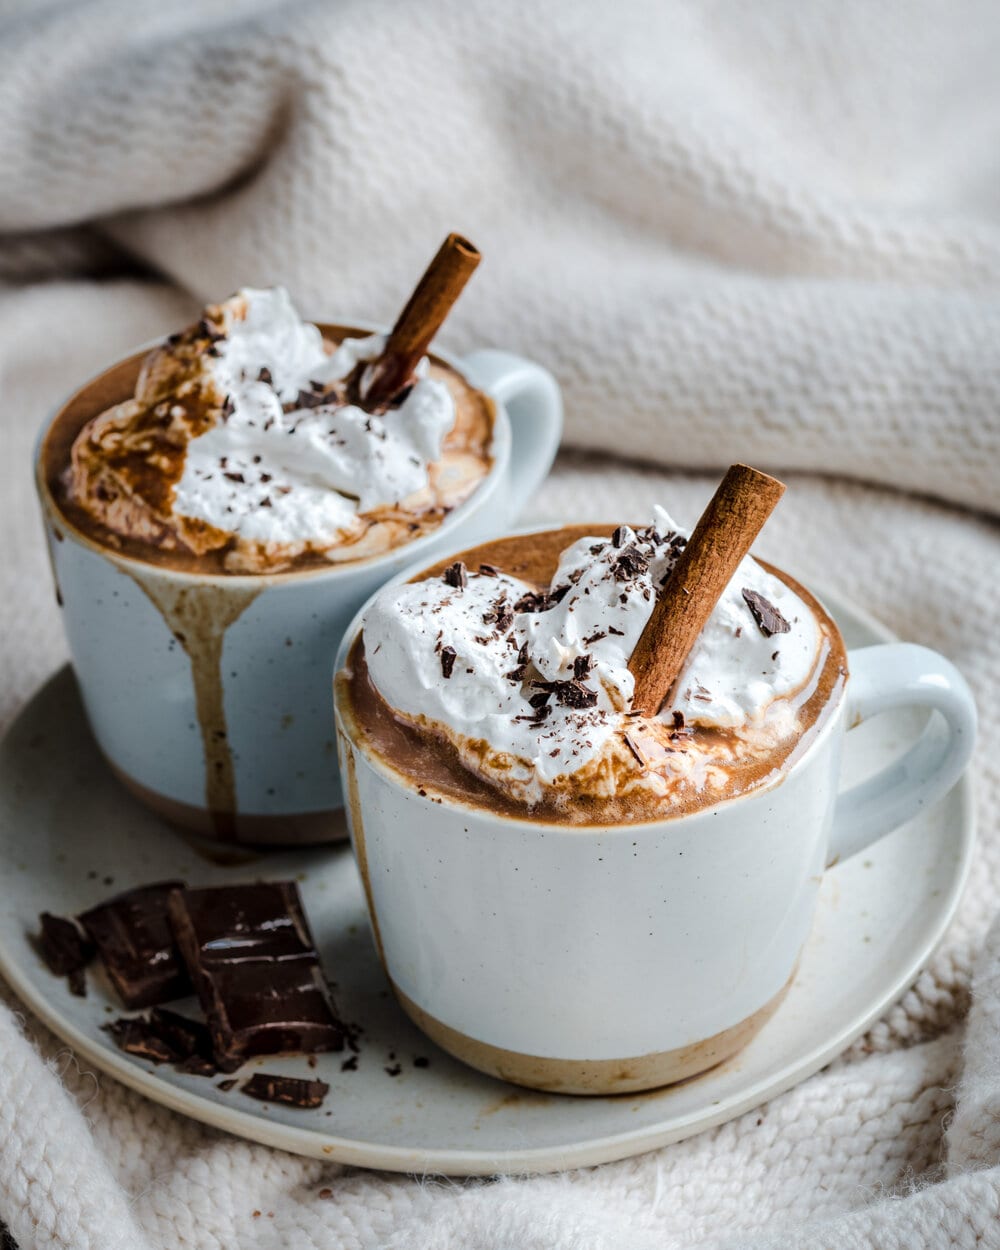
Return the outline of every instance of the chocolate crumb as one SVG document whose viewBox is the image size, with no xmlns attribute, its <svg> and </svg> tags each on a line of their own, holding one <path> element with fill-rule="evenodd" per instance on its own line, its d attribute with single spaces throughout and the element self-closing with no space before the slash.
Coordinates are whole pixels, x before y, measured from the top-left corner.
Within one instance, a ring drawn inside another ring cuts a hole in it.
<svg viewBox="0 0 1000 1250">
<path fill-rule="evenodd" d="M 608 634 L 623 637 L 625 632 L 613 626 L 608 626 Z"/>
<path fill-rule="evenodd" d="M 588 654 L 583 654 L 575 657 L 573 665 L 574 676 L 577 680 L 584 681 L 592 672 L 594 665 L 594 660 L 592 655 Z"/>
<path fill-rule="evenodd" d="M 322 1104 L 330 1088 L 327 1083 L 319 1080 L 308 1080 L 258 1072 L 241 1086 L 241 1092 L 260 1101 L 280 1103 L 298 1109 L 316 1109 Z"/>
<path fill-rule="evenodd" d="M 84 935 L 73 920 L 44 912 L 39 917 L 41 929 L 39 945 L 42 956 L 49 970 L 58 976 L 72 976 L 83 971 L 94 955 L 94 946 Z"/>
<path fill-rule="evenodd" d="M 500 571 L 497 567 L 490 564 L 481 563 L 479 566 L 479 573 L 484 576 L 495 578 L 500 575 Z"/>
<path fill-rule="evenodd" d="M 427 1057 L 419 1056 L 413 1059 L 413 1065 L 417 1068 L 429 1068 L 429 1060 Z"/>
<path fill-rule="evenodd" d="M 457 653 L 453 647 L 447 646 L 441 649 L 440 656 L 443 677 L 447 680 L 451 678 L 454 667 L 457 657 Z"/>
<path fill-rule="evenodd" d="M 402 1070 L 401 1064 L 397 1062 L 389 1066 L 385 1066 L 384 1071 L 391 1077 L 395 1077 L 401 1074 Z"/>
<path fill-rule="evenodd" d="M 341 1071 L 355 1071 L 358 1067 L 358 1054 L 353 1054 L 341 1063 Z"/>
<path fill-rule="evenodd" d="M 616 548 L 621 548 L 624 544 L 627 533 L 627 526 L 618 526 L 615 530 L 612 536 L 612 545 Z"/>
<path fill-rule="evenodd" d="M 674 728 L 678 730 L 685 728 L 685 717 L 683 712 L 679 710 L 674 710 L 672 713 L 672 720 Z"/>
<path fill-rule="evenodd" d="M 445 570 L 442 576 L 442 580 L 449 586 L 457 589 L 466 588 L 468 579 L 466 567 L 463 561 L 456 561 Z"/>
<path fill-rule="evenodd" d="M 790 631 L 791 625 L 782 615 L 778 609 L 763 596 L 748 588 L 743 588 L 741 594 L 762 634 L 766 637 L 779 633 L 786 633 Z"/>
<path fill-rule="evenodd" d="M 237 1084 L 237 1078 L 228 1078 L 217 1083 L 217 1088 L 225 1092 L 227 1092 L 234 1088 Z"/>
<path fill-rule="evenodd" d="M 257 380 L 269 385 L 273 385 L 273 379 L 270 370 L 266 367 L 262 367 L 259 371 Z"/>
<path fill-rule="evenodd" d="M 780 653 L 779 650 L 775 650 L 771 655 L 771 660 L 776 661 Z"/>
</svg>

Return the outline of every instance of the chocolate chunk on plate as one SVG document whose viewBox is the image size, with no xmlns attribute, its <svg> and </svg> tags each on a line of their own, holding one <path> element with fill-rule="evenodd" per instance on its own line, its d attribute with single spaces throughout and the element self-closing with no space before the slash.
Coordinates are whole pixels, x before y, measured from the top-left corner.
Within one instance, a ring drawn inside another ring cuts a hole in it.
<svg viewBox="0 0 1000 1250">
<path fill-rule="evenodd" d="M 179 881 L 166 881 L 129 890 L 81 914 L 79 920 L 91 940 L 115 988 L 127 1008 L 140 1008 L 155 1005 L 188 995 L 191 991 L 190 981 L 176 946 L 167 916 L 167 901 L 171 892 L 184 884 Z"/>
<path fill-rule="evenodd" d="M 323 1081 L 302 1079 L 258 1072 L 240 1087 L 241 1092 L 261 1101 L 279 1103 L 301 1109 L 315 1109 L 321 1106 L 329 1090 L 329 1085 Z"/>
<path fill-rule="evenodd" d="M 347 1032 L 337 1016 L 295 884 L 290 881 L 176 890 L 170 898 L 170 918 L 177 941 L 208 1022 L 215 1061 L 222 1072 L 233 1072 L 251 1055 L 306 1053 L 343 1049 Z"/>
<path fill-rule="evenodd" d="M 171 1046 L 160 1036 L 150 1022 L 140 1017 L 130 1018 L 124 1017 L 102 1026 L 109 1034 L 119 1048 L 127 1053 L 146 1059 L 156 1064 L 177 1062 L 178 1056 Z"/>
<path fill-rule="evenodd" d="M 93 945 L 80 929 L 74 920 L 44 912 L 39 916 L 40 928 L 39 950 L 47 966 L 56 976 L 67 976 L 71 992 L 80 997 L 86 996 L 86 982 L 84 969 L 93 957 L 94 951 Z"/>
<path fill-rule="evenodd" d="M 176 1063 L 182 1071 L 203 1075 L 215 1075 L 217 1070 L 212 1057 L 208 1028 L 200 1022 L 163 1008 L 154 1008 L 146 1017 L 124 1017 L 103 1026 L 121 1050 L 156 1063 Z"/>
</svg>

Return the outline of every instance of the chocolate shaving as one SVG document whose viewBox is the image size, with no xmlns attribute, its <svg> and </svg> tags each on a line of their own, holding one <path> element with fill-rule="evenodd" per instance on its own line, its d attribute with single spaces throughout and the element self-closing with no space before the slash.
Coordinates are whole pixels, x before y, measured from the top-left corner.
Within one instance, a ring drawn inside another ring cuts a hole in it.
<svg viewBox="0 0 1000 1250">
<path fill-rule="evenodd" d="M 647 761 L 628 733 L 624 733 L 623 738 L 626 745 L 635 759 L 641 767 L 646 768 Z"/>
<path fill-rule="evenodd" d="M 483 614 L 483 622 L 489 624 L 494 624 L 499 633 L 506 633 L 513 623 L 515 615 L 513 608 L 504 595 L 494 603 L 491 609 Z"/>
<path fill-rule="evenodd" d="M 597 630 L 590 635 L 583 639 L 584 645 L 592 645 L 606 637 L 607 637 L 607 631 L 603 630 Z"/>
<path fill-rule="evenodd" d="M 789 632 L 791 628 L 790 624 L 782 615 L 778 609 L 759 593 L 748 588 L 743 588 L 741 592 L 744 600 L 762 634 L 766 637 L 770 637 L 775 634 Z"/>
<path fill-rule="evenodd" d="M 608 626 L 608 634 L 623 637 L 625 632 L 613 626 Z"/>
<path fill-rule="evenodd" d="M 270 370 L 266 367 L 262 367 L 259 371 L 257 380 L 259 381 L 273 386 L 273 378 Z"/>
<path fill-rule="evenodd" d="M 457 589 L 466 588 L 468 580 L 466 567 L 463 561 L 457 561 L 445 569 L 441 579 L 450 587 Z"/>
<path fill-rule="evenodd" d="M 531 684 L 550 694 L 554 695 L 558 703 L 563 706 L 575 709 L 583 709 L 595 706 L 597 702 L 597 692 L 585 686 L 579 681 L 575 679 L 570 680 L 536 681 Z"/>
<path fill-rule="evenodd" d="M 592 655 L 588 654 L 583 654 L 575 657 L 573 665 L 574 677 L 580 681 L 584 681 L 592 672 L 594 665 L 594 660 Z"/>
<path fill-rule="evenodd" d="M 315 1109 L 321 1106 L 330 1088 L 327 1083 L 319 1080 L 309 1080 L 258 1072 L 240 1087 L 240 1092 L 261 1101 L 278 1103 L 299 1109 Z"/>
<path fill-rule="evenodd" d="M 611 541 L 614 548 L 620 548 L 624 545 L 627 535 L 628 527 L 623 525 L 617 527 L 613 533 Z"/>
<path fill-rule="evenodd" d="M 634 579 L 638 576 L 648 571 L 649 566 L 648 561 L 633 544 L 622 551 L 610 567 L 615 579 L 622 582 Z"/>
<path fill-rule="evenodd" d="M 545 611 L 554 606 L 550 596 L 543 592 L 528 591 L 514 603 L 514 612 L 523 613 L 537 613 Z"/>
<path fill-rule="evenodd" d="M 496 578 L 500 575 L 500 571 L 497 567 L 490 564 L 481 563 L 479 566 L 479 573 L 484 576 Z"/>
<path fill-rule="evenodd" d="M 672 713 L 672 719 L 674 730 L 682 730 L 685 726 L 685 717 L 683 712 L 679 710 L 674 710 Z"/>
<path fill-rule="evenodd" d="M 440 655 L 442 672 L 444 679 L 450 679 L 453 671 L 457 656 L 455 649 L 449 646 L 446 646 L 441 649 Z"/>
</svg>

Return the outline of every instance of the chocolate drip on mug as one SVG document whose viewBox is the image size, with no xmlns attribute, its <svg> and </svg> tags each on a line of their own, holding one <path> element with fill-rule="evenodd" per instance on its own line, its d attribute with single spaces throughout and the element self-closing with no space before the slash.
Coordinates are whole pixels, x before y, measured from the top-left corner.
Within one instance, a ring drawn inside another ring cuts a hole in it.
<svg viewBox="0 0 1000 1250">
<path fill-rule="evenodd" d="M 224 686 L 221 667 L 225 633 L 264 588 L 239 589 L 211 584 L 172 586 L 155 577 L 148 577 L 133 566 L 122 567 L 162 615 L 168 628 L 189 656 L 195 699 L 196 712 L 203 745 L 205 768 L 205 800 L 215 835 L 224 841 L 235 838 L 235 817 L 238 809 L 233 762 L 224 707 Z"/>
</svg>

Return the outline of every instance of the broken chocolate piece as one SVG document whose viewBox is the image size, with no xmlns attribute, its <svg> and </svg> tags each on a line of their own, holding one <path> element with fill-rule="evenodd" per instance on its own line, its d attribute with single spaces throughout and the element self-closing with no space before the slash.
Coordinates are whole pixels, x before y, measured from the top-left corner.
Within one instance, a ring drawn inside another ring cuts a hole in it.
<svg viewBox="0 0 1000 1250">
<path fill-rule="evenodd" d="M 167 917 L 167 900 L 171 891 L 184 885 L 179 881 L 167 881 L 127 891 L 81 914 L 78 919 L 97 949 L 98 954 L 114 986 L 126 1007 L 135 1008 L 150 1006 L 185 996 L 191 992 L 191 984 L 179 955 Z"/>
<path fill-rule="evenodd" d="M 150 1012 L 149 1019 L 150 1027 L 155 1029 L 157 1033 L 175 1052 L 179 1058 L 186 1059 L 194 1057 L 210 1060 L 212 1056 L 211 1040 L 208 1028 L 203 1022 L 191 1019 L 169 1009 L 157 1007 Z"/>
<path fill-rule="evenodd" d="M 337 1017 L 295 884 L 291 881 L 175 890 L 170 898 L 170 918 L 178 944 L 208 1022 L 214 1057 L 221 1072 L 232 1072 L 251 1055 L 343 1050 L 346 1029 Z"/>
<path fill-rule="evenodd" d="M 109 1033 L 117 1046 L 125 1052 L 150 1061 L 155 1064 L 170 1063 L 177 1062 L 180 1057 L 151 1024 L 148 1020 L 140 1017 L 132 1018 L 124 1017 L 101 1026 L 103 1030 Z"/>
<path fill-rule="evenodd" d="M 442 674 L 444 678 L 450 679 L 457 656 L 455 649 L 449 645 L 441 649 L 440 658 L 441 662 Z"/>
<path fill-rule="evenodd" d="M 39 944 L 40 952 L 47 966 L 55 975 L 68 977 L 71 992 L 82 998 L 86 993 L 85 967 L 93 957 L 94 947 L 81 931 L 73 920 L 44 912 L 39 917 L 41 929 Z"/>
<path fill-rule="evenodd" d="M 789 632 L 792 627 L 775 606 L 770 603 L 764 596 L 748 588 L 743 588 L 741 594 L 762 634 L 766 637 L 770 637 L 775 634 Z"/>
<path fill-rule="evenodd" d="M 258 1072 L 240 1087 L 240 1092 L 259 1100 L 267 1102 L 274 1102 L 300 1109 L 315 1109 L 321 1106 L 330 1088 L 327 1083 L 319 1080 L 308 1080 Z"/>
<path fill-rule="evenodd" d="M 166 1009 L 155 1008 L 146 1017 L 123 1017 L 102 1026 L 111 1036 L 120 1049 L 157 1064 L 170 1063 L 178 1065 L 179 1070 L 200 1075 L 216 1075 L 217 1069 L 213 1061 L 208 1030 L 204 1024 Z"/>
<path fill-rule="evenodd" d="M 449 586 L 457 589 L 466 587 L 468 581 L 466 567 L 462 561 L 457 561 L 444 570 L 442 577 L 443 581 Z"/>
</svg>

